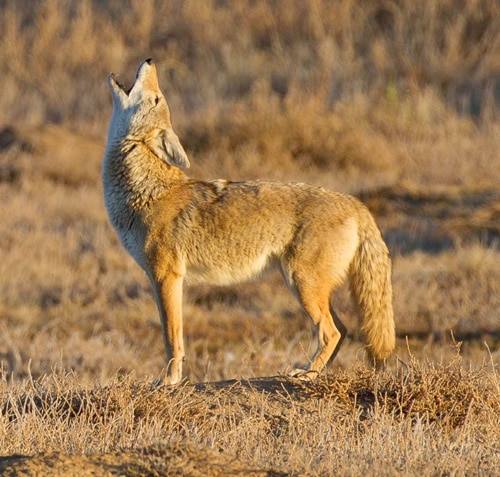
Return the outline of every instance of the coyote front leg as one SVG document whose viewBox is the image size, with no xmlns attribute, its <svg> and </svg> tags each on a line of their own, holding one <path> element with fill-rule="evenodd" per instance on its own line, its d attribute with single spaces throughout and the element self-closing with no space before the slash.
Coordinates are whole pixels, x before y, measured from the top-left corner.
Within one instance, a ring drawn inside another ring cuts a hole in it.
<svg viewBox="0 0 500 477">
<path fill-rule="evenodd" d="M 182 377 L 182 367 L 184 356 L 182 313 L 182 298 L 183 276 L 174 273 L 170 273 L 160 280 L 153 279 L 152 283 L 161 321 L 164 342 L 167 356 L 167 369 L 166 373 L 165 384 L 176 384 Z"/>
</svg>

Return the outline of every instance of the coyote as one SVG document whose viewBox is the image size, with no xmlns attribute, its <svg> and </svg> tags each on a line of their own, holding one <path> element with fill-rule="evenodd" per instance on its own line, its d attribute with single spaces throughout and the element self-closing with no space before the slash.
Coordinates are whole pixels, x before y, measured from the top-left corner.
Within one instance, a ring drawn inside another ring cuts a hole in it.
<svg viewBox="0 0 500 477">
<path fill-rule="evenodd" d="M 303 377 L 318 374 L 336 353 L 347 330 L 330 306 L 330 293 L 348 277 L 353 298 L 359 312 L 360 328 L 366 340 L 368 352 L 376 364 L 383 363 L 395 348 L 395 329 L 392 306 L 391 263 L 387 247 L 372 216 L 364 205 L 354 197 L 301 183 L 285 183 L 261 181 L 233 182 L 222 180 L 193 180 L 182 171 L 190 167 L 190 162 L 171 124 L 169 107 L 159 87 L 156 69 L 152 59 L 141 62 L 131 89 L 125 90 L 113 73 L 107 77 L 113 100 L 113 110 L 102 169 L 105 203 L 109 218 L 122 244 L 149 276 L 159 311 L 167 357 L 166 384 L 175 384 L 181 380 L 184 355 L 182 312 L 182 292 L 184 279 L 192 283 L 228 284 L 250 279 L 269 266 L 278 266 L 286 283 L 317 328 L 318 348 L 308 366 L 295 372 Z"/>
</svg>

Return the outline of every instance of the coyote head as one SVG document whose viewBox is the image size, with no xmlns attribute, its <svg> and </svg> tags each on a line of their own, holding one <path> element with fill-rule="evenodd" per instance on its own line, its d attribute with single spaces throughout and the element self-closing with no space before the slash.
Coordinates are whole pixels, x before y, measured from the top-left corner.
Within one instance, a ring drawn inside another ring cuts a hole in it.
<svg viewBox="0 0 500 477">
<path fill-rule="evenodd" d="M 108 133 L 108 144 L 115 144 L 125 142 L 145 144 L 156 156 L 173 166 L 188 168 L 190 164 L 186 154 L 171 125 L 169 107 L 159 87 L 156 68 L 152 60 L 148 59 L 141 63 L 138 69 L 135 80 L 130 89 L 126 90 L 119 82 L 114 74 L 108 75 L 108 83 L 112 94 L 113 104 L 113 112 Z"/>
</svg>

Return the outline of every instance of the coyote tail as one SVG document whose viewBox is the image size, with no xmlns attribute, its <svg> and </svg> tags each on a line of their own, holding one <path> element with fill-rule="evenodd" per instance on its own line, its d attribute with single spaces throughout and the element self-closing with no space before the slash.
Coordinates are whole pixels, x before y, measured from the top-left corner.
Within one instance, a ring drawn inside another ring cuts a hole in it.
<svg viewBox="0 0 500 477">
<path fill-rule="evenodd" d="M 392 303 L 391 262 L 387 247 L 373 218 L 369 214 L 365 221 L 366 227 L 359 229 L 359 246 L 351 263 L 349 272 L 351 293 L 358 309 L 360 329 L 364 336 L 370 357 L 376 366 L 382 365 L 385 359 L 389 357 L 395 347 L 395 327 Z"/>
</svg>

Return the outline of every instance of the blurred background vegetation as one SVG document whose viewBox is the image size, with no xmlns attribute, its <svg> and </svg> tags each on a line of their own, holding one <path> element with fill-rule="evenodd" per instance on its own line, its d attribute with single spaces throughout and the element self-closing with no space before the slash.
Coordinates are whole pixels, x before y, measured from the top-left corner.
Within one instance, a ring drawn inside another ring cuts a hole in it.
<svg viewBox="0 0 500 477">
<path fill-rule="evenodd" d="M 499 354 L 500 125 L 500 5 L 497 0 L 440 0 L 416 2 L 397 0 L 281 0 L 81 0 L 0 1 L 0 275 L 0 317 L 5 326 L 0 338 L 0 356 L 8 372 L 42 374 L 55 364 L 105 379 L 120 369 L 158 374 L 165 363 L 157 313 L 145 276 L 120 247 L 108 223 L 103 205 L 99 172 L 112 105 L 105 78 L 112 70 L 126 86 L 132 83 L 139 62 L 151 56 L 157 64 L 161 85 L 169 102 L 174 125 L 191 159 L 193 177 L 306 181 L 359 195 L 376 215 L 394 257 L 394 300 L 401 353 L 406 349 L 405 334 L 417 337 L 425 352 L 437 359 L 443 351 L 440 340 L 452 330 L 458 338 L 471 339 L 472 357 L 486 336 L 495 360 Z M 277 275 L 255 284 L 223 289 L 189 287 L 186 300 L 187 372 L 192 381 L 271 373 L 308 358 L 311 329 Z M 355 319 L 343 290 L 333 300 L 349 326 L 354 345 L 339 354 L 336 366 L 349 366 L 359 355 L 360 346 L 353 333 Z"/>
<path fill-rule="evenodd" d="M 110 113 L 110 101 L 104 77 L 111 71 L 120 74 L 123 83 L 131 83 L 139 62 L 146 57 L 154 58 L 183 143 L 191 154 L 198 155 L 210 170 L 232 176 L 273 175 L 281 176 L 310 168 L 372 173 L 376 183 L 409 178 L 441 183 L 498 181 L 498 107 L 500 103 L 500 6 L 496 0 L 445 0 L 418 2 L 392 0 L 313 0 L 305 2 L 238 0 L 101 1 L 41 0 L 26 2 L 4 0 L 0 2 L 0 67 L 3 75 L 0 96 L 1 123 L 63 124 L 103 138 Z M 351 187 L 373 185 L 365 180 Z"/>
</svg>

